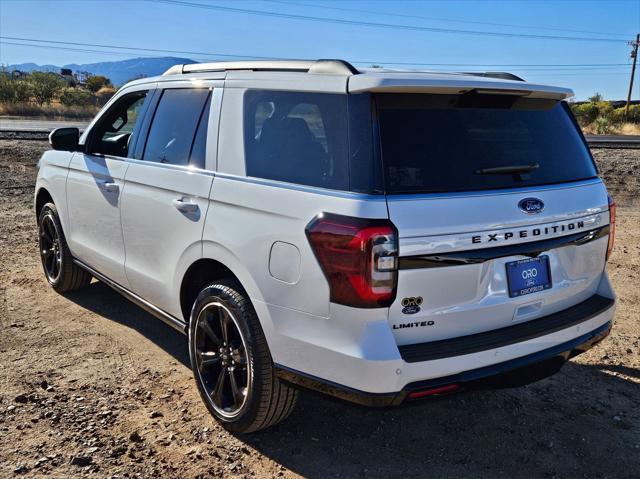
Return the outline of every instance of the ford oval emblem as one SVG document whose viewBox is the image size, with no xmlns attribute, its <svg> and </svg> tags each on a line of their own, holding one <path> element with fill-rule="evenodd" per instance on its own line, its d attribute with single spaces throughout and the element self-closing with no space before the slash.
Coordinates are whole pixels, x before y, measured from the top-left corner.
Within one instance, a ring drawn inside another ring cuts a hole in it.
<svg viewBox="0 0 640 479">
<path fill-rule="evenodd" d="M 540 199 L 534 198 L 526 198 L 521 200 L 518 204 L 519 208 L 524 212 L 528 214 L 537 214 L 543 211 L 544 207 L 544 203 Z"/>
</svg>

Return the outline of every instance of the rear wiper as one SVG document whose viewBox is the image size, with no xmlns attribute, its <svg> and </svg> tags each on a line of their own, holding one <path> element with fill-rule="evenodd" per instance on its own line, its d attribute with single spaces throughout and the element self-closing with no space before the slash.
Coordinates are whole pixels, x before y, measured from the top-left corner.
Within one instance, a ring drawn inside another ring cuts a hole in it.
<svg viewBox="0 0 640 479">
<path fill-rule="evenodd" d="M 523 165 L 513 165 L 494 167 L 486 168 L 475 170 L 474 174 L 483 175 L 516 175 L 533 171 L 539 168 L 538 162 L 533 164 Z"/>
</svg>

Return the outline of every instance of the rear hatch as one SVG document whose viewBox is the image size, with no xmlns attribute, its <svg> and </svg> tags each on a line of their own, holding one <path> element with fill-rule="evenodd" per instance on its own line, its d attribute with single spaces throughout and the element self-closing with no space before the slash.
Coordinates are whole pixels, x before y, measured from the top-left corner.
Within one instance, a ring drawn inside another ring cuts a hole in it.
<svg viewBox="0 0 640 479">
<path fill-rule="evenodd" d="M 390 218 L 399 232 L 399 266 L 397 295 L 389 316 L 398 345 L 405 345 L 458 337 L 500 328 L 546 316 L 582 302 L 595 294 L 605 265 L 609 217 L 607 194 L 582 136 L 564 101 L 472 92 L 460 95 L 412 93 L 381 93 L 374 95 L 378 120 L 384 180 Z"/>
</svg>

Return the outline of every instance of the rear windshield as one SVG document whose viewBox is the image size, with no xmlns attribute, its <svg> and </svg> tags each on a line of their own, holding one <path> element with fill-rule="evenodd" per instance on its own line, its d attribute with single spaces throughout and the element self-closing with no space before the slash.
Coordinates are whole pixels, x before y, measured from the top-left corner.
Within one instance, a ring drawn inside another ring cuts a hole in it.
<svg viewBox="0 0 640 479">
<path fill-rule="evenodd" d="M 377 95 L 377 103 L 385 187 L 387 193 L 427 193 L 508 188 L 552 184 L 592 178 L 598 175 L 595 166 L 566 104 L 553 100 L 529 99 L 504 95 L 485 95 L 469 93 L 464 95 L 388 94 Z"/>
</svg>

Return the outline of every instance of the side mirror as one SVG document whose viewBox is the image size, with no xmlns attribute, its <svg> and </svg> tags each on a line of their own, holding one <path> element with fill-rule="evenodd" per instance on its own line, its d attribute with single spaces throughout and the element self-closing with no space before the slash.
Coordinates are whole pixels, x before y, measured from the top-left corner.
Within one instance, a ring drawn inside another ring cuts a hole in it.
<svg viewBox="0 0 640 479">
<path fill-rule="evenodd" d="M 67 151 L 78 151 L 80 133 L 78 128 L 72 128 L 66 127 L 64 128 L 58 128 L 52 131 L 49 136 L 49 142 L 54 150 Z"/>
</svg>

